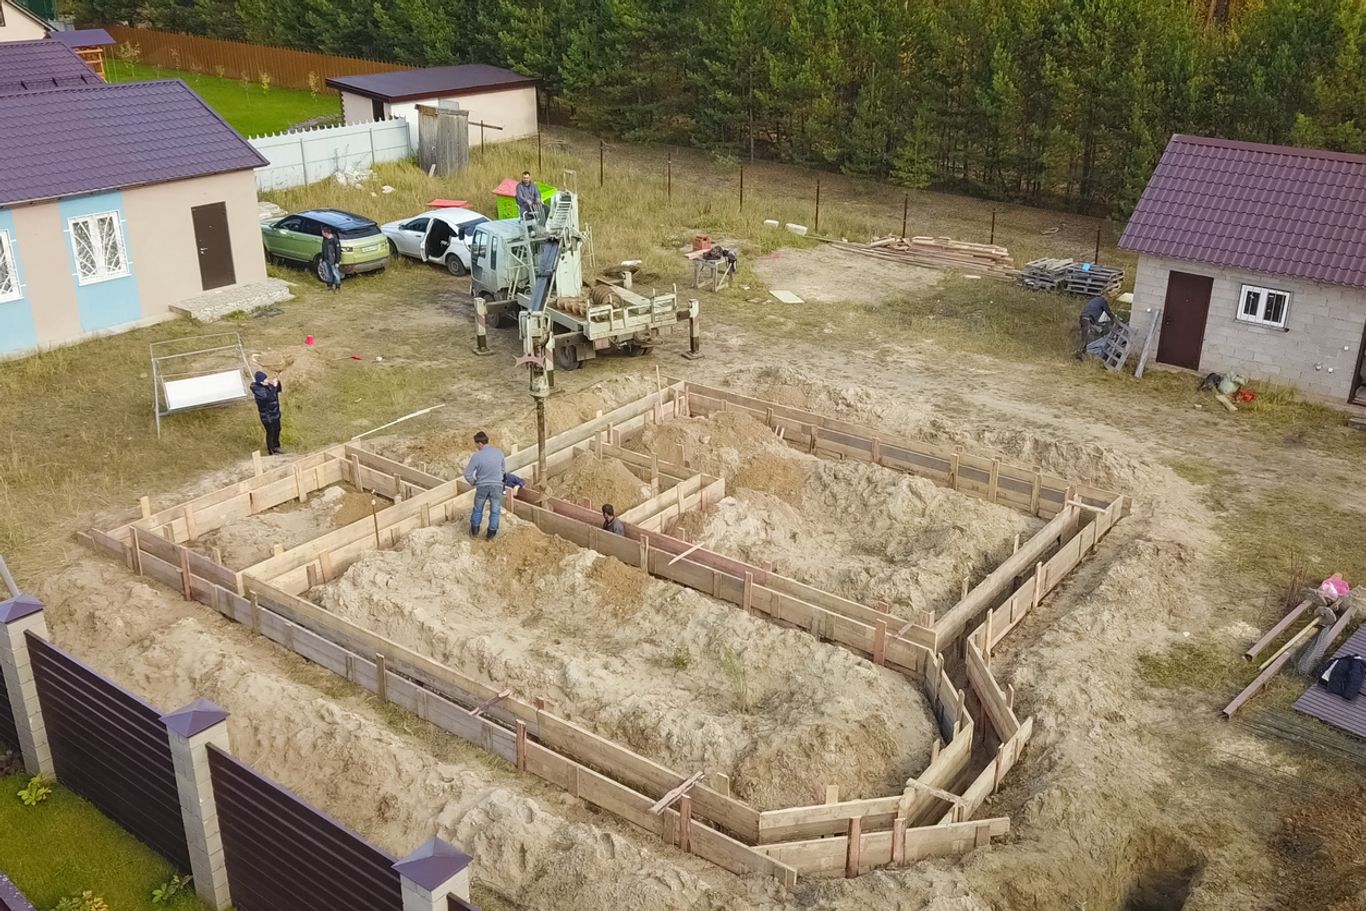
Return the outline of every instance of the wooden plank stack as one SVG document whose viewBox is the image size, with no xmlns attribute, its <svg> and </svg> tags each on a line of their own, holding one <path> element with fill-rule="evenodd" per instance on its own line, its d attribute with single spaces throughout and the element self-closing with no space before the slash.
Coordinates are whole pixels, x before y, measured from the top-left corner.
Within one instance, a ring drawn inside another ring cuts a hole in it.
<svg viewBox="0 0 1366 911">
<path fill-rule="evenodd" d="M 1052 290 L 1088 296 L 1100 295 L 1119 288 L 1124 278 L 1124 271 L 1087 263 L 1077 263 L 1070 259 L 1045 258 L 1028 262 L 1024 270 L 1019 273 L 1019 281 L 1026 287 L 1038 290 Z"/>
<path fill-rule="evenodd" d="M 934 237 L 920 236 L 908 238 L 890 236 L 865 244 L 834 242 L 835 247 L 875 258 L 936 269 L 1008 278 L 1014 275 L 1013 265 L 1008 249 L 999 245 L 957 241 L 947 237 Z"/>
</svg>

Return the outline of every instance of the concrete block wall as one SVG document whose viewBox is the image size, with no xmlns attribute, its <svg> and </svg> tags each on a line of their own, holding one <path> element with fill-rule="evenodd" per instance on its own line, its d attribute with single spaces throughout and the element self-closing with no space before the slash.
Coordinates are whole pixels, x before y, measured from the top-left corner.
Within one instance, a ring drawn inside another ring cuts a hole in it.
<svg viewBox="0 0 1366 911">
<path fill-rule="evenodd" d="M 1140 345 L 1156 309 L 1164 306 L 1169 270 L 1211 276 L 1214 280 L 1199 369 L 1203 372 L 1238 372 L 1246 377 L 1298 388 L 1304 392 L 1344 402 L 1355 388 L 1357 363 L 1366 327 L 1366 291 L 1206 266 L 1202 264 L 1141 256 L 1135 280 L 1132 326 Z M 1236 319 L 1244 283 L 1288 291 L 1292 295 L 1285 329 L 1265 327 Z M 1155 360 L 1159 325 L 1150 358 Z"/>
<path fill-rule="evenodd" d="M 343 125 L 251 138 L 248 142 L 268 160 L 269 164 L 256 170 L 257 188 L 262 191 L 300 186 L 325 179 L 340 171 L 367 169 L 376 163 L 399 161 L 411 157 L 415 150 L 407 122 L 401 119 Z"/>
</svg>

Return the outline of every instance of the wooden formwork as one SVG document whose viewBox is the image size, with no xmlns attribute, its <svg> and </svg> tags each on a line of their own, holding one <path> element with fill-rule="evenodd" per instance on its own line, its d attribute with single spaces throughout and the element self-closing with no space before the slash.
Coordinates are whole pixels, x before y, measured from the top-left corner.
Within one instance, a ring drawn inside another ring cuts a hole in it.
<svg viewBox="0 0 1366 911">
<path fill-rule="evenodd" d="M 349 444 L 335 446 L 266 472 L 257 463 L 254 477 L 153 514 L 144 498 L 142 518 L 108 531 L 92 530 L 84 537 L 92 544 L 274 641 L 541 778 L 731 872 L 763 872 L 790 886 L 802 874 L 844 869 L 845 874 L 973 849 L 1008 831 L 1008 819 L 970 819 L 1020 757 L 1034 724 L 1015 715 L 1013 690 L 1002 690 L 990 671 L 990 651 L 1094 546 L 1124 513 L 1124 497 L 988 458 L 883 436 L 858 425 L 696 384 L 673 381 L 658 391 L 546 440 L 547 475 L 553 475 L 584 454 L 620 460 L 655 491 L 649 499 L 622 514 L 624 537 L 602 530 L 597 510 L 547 495 L 536 488 L 537 447 L 511 452 L 507 467 L 530 482 L 508 506 L 539 529 L 826 640 L 918 681 L 932 704 L 942 735 L 928 767 L 898 795 L 759 812 L 720 789 L 654 762 L 555 714 L 542 700 L 528 703 L 344 620 L 300 596 L 312 587 L 336 578 L 365 553 L 393 547 L 410 530 L 464 519 L 474 496 L 462 479 L 447 480 Z M 670 536 L 661 530 L 689 510 L 706 509 L 725 496 L 724 481 L 692 471 L 686 465 L 629 450 L 621 445 L 651 423 L 726 410 L 743 410 L 764 421 L 790 445 L 826 457 L 864 460 L 931 478 L 952 488 L 1050 519 L 1044 527 L 940 618 L 905 619 Z M 205 532 L 343 481 L 391 501 L 372 515 L 237 572 L 185 546 Z M 964 642 L 965 686 L 971 689 L 999 745 L 993 758 L 974 773 L 974 747 L 987 733 L 969 713 L 966 694 L 947 673 L 942 651 L 981 615 L 986 618 Z M 1032 566 L 1025 583 L 1011 587 Z"/>
</svg>

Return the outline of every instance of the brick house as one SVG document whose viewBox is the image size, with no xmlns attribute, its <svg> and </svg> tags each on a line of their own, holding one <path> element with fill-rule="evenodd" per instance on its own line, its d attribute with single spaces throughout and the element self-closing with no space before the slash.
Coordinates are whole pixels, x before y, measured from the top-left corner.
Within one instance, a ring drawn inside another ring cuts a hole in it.
<svg viewBox="0 0 1366 911">
<path fill-rule="evenodd" d="M 1341 402 L 1366 403 L 1366 156 L 1177 135 L 1171 139 L 1119 242 L 1121 247 L 1139 253 L 1131 324 L 1141 341 L 1159 308 L 1155 361 L 1201 372 L 1235 372 Z"/>
<path fill-rule="evenodd" d="M 207 292 L 266 282 L 253 170 L 266 161 L 180 80 L 108 85 L 72 50 L 54 41 L 0 43 L 0 243 L 0 359 L 171 318 L 172 308 Z"/>
</svg>

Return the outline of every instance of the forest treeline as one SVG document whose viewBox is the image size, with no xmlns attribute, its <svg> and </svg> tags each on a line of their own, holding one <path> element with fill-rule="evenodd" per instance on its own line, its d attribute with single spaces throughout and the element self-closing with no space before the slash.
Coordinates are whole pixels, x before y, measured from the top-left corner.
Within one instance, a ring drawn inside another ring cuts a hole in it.
<svg viewBox="0 0 1366 911">
<path fill-rule="evenodd" d="M 541 77 L 547 96 L 578 125 L 606 136 L 671 142 L 881 177 L 914 187 L 943 186 L 1001 198 L 1122 214 L 1133 205 L 1170 134 L 1180 132 L 1366 152 L 1366 2 L 1357 0 L 1041 0 L 69 0 L 79 22 L 141 24 L 160 29 L 423 65 L 489 61 Z"/>
</svg>

